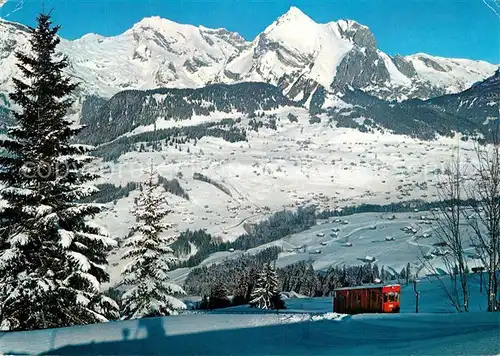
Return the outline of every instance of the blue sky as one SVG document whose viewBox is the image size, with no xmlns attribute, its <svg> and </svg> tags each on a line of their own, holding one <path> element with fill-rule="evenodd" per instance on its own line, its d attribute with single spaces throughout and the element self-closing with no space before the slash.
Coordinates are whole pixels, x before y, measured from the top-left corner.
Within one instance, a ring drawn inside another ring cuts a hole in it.
<svg viewBox="0 0 500 356">
<path fill-rule="evenodd" d="M 480 59 L 495 63 L 500 63 L 500 17 L 481 0 L 316 0 L 299 0 L 295 1 L 273 0 L 119 0 L 45 0 L 45 9 L 53 9 L 54 20 L 62 26 L 61 35 L 66 38 L 73 39 L 90 32 L 106 35 L 116 35 L 123 32 L 144 17 L 157 15 L 178 22 L 217 28 L 222 27 L 238 32 L 247 39 L 252 39 L 292 5 L 297 6 L 317 22 L 325 22 L 341 19 L 352 19 L 369 26 L 374 33 L 382 50 L 392 55 L 398 53 L 403 55 L 421 52 L 448 57 Z M 0 17 L 10 20 L 32 25 L 37 14 L 42 8 L 42 0 L 7 0 L 7 3 L 0 7 Z M 500 15 L 500 0 L 484 0 Z"/>
</svg>

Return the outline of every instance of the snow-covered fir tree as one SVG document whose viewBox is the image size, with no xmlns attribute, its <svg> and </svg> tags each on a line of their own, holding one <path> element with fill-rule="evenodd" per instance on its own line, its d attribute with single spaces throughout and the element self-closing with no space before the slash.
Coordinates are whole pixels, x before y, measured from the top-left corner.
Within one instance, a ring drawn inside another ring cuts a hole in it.
<svg viewBox="0 0 500 356">
<path fill-rule="evenodd" d="M 174 296 L 185 294 L 181 287 L 169 281 L 168 273 L 173 263 L 177 260 L 170 245 L 174 242 L 175 238 L 165 236 L 165 231 L 171 227 L 162 221 L 170 212 L 167 203 L 166 198 L 158 181 L 158 176 L 151 164 L 147 180 L 142 184 L 143 188 L 138 198 L 135 202 L 132 212 L 137 222 L 131 229 L 129 236 L 125 241 L 124 245 L 127 249 L 121 258 L 129 261 L 122 272 L 124 284 L 131 287 L 122 295 L 122 319 L 128 319 L 175 314 L 177 310 L 186 308 L 185 304 Z"/>
<path fill-rule="evenodd" d="M 250 305 L 258 308 L 265 309 L 274 309 L 279 307 L 277 301 L 281 299 L 279 298 L 278 285 L 278 279 L 277 274 L 274 268 L 269 264 L 265 264 L 263 268 L 258 275 L 256 284 L 253 290 L 251 297 Z"/>
<path fill-rule="evenodd" d="M 210 291 L 209 302 L 209 309 L 214 309 L 230 307 L 231 303 L 228 297 L 228 292 L 227 288 L 221 280 L 216 280 L 212 286 Z"/>
<path fill-rule="evenodd" d="M 73 124 L 67 114 L 73 103 L 70 96 L 76 86 L 62 72 L 68 66 L 67 59 L 55 51 L 60 40 L 57 34 L 59 27 L 53 25 L 49 15 L 42 14 L 38 17 L 37 27 L 30 29 L 31 52 L 27 54 L 17 53 L 18 65 L 24 78 L 13 79 L 15 91 L 9 97 L 21 109 L 13 113 L 17 126 L 10 128 L 5 139 L 0 141 L 0 181 L 3 187 L 0 193 L 4 203 L 0 215 L 1 232 L 0 257 L 0 321 L 2 329 L 17 330 L 58 327 L 107 321 L 118 316 L 116 303 L 100 293 L 100 284 L 109 280 L 106 268 L 108 252 L 115 242 L 98 227 L 88 222 L 87 218 L 99 212 L 101 208 L 95 205 L 78 203 L 97 189 L 87 184 L 96 177 L 85 171 L 85 166 L 92 158 L 86 155 L 91 147 L 73 144 L 73 139 L 84 127 Z"/>
</svg>

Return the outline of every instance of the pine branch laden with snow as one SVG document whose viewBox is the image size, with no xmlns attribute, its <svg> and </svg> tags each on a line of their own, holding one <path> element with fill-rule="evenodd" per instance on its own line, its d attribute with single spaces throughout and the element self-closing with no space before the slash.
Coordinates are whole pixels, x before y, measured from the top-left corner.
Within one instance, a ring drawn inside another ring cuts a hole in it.
<svg viewBox="0 0 500 356">
<path fill-rule="evenodd" d="M 142 317 L 172 315 L 178 310 L 187 308 L 183 302 L 174 297 L 185 293 L 182 288 L 170 282 L 167 274 L 173 263 L 177 260 L 170 245 L 175 240 L 162 234 L 170 227 L 162 221 L 169 213 L 168 205 L 164 194 L 160 192 L 161 188 L 158 179 L 157 173 L 151 167 L 143 189 L 139 197 L 135 202 L 132 212 L 138 222 L 131 229 L 131 234 L 126 240 L 124 245 L 127 250 L 121 258 L 129 262 L 122 271 L 123 283 L 132 287 L 122 296 L 122 319 L 134 319 Z"/>
<path fill-rule="evenodd" d="M 266 264 L 258 275 L 256 284 L 255 288 L 252 293 L 251 298 L 250 305 L 261 309 L 271 309 L 275 307 L 273 304 L 273 300 L 278 293 L 278 278 L 276 272 L 270 264 Z"/>
<path fill-rule="evenodd" d="M 110 318 L 117 318 L 117 304 L 100 294 L 100 284 L 109 280 L 106 268 L 108 251 L 116 243 L 98 228 L 88 223 L 87 218 L 101 211 L 99 206 L 77 202 L 95 190 L 86 184 L 95 177 L 84 169 L 91 158 L 85 155 L 89 148 L 72 144 L 72 139 L 81 129 L 66 119 L 66 113 L 73 103 L 68 98 L 76 87 L 62 74 L 67 65 L 66 58 L 59 59 L 55 51 L 60 40 L 57 36 L 58 27 L 53 27 L 49 16 L 43 14 L 38 17 L 38 27 L 30 31 L 32 55 L 16 54 L 24 79 L 13 79 L 15 91 L 9 96 L 21 109 L 13 114 L 18 124 L 7 132 L 8 139 L 0 142 L 0 146 L 6 153 L 1 159 L 3 169 L 0 180 L 5 187 L 0 193 L 6 204 L 0 213 L 0 279 L 0 323 L 3 329 L 14 330 L 24 330 L 85 324 L 106 321 Z"/>
</svg>

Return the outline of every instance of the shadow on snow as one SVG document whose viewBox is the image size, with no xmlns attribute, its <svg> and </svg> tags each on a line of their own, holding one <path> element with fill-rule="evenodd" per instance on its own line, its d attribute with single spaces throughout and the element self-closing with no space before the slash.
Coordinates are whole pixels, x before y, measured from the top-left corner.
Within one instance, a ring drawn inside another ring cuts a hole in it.
<svg viewBox="0 0 500 356">
<path fill-rule="evenodd" d="M 495 354 L 499 352 L 500 319 L 498 315 L 471 313 L 464 319 L 464 315 L 456 314 L 441 318 L 429 314 L 380 316 L 374 315 L 357 316 L 339 321 L 333 320 L 308 321 L 256 327 L 208 331 L 193 334 L 167 335 L 162 318 L 142 319 L 139 326 L 147 331 L 146 338 L 136 339 L 137 332 L 132 336 L 128 328 L 122 329 L 122 340 L 67 346 L 52 350 L 45 354 L 100 355 L 126 354 L 147 355 L 155 354 L 170 355 L 228 355 L 232 354 L 245 355 L 254 355 L 287 354 L 287 355 L 336 354 L 417 354 Z"/>
</svg>

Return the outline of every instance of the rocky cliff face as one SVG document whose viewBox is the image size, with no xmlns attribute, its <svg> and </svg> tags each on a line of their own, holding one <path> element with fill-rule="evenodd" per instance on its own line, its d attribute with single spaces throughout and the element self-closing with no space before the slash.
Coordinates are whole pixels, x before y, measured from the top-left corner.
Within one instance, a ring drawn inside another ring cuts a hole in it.
<svg viewBox="0 0 500 356">
<path fill-rule="evenodd" d="M 288 12 L 280 17 L 252 42 L 249 49 L 244 51 L 227 65 L 225 74 L 217 80 L 229 82 L 235 79 L 250 81 L 265 81 L 279 86 L 292 98 L 298 100 L 306 99 L 318 85 L 336 92 L 347 85 L 357 88 L 382 99 L 399 101 L 414 98 L 424 99 L 465 90 L 478 79 L 482 80 L 493 74 L 497 67 L 488 63 L 479 61 L 447 59 L 421 54 L 405 57 L 398 55 L 392 57 L 379 50 L 376 38 L 369 28 L 351 20 L 341 20 L 324 24 L 316 23 L 298 9 L 293 7 Z"/>
</svg>

